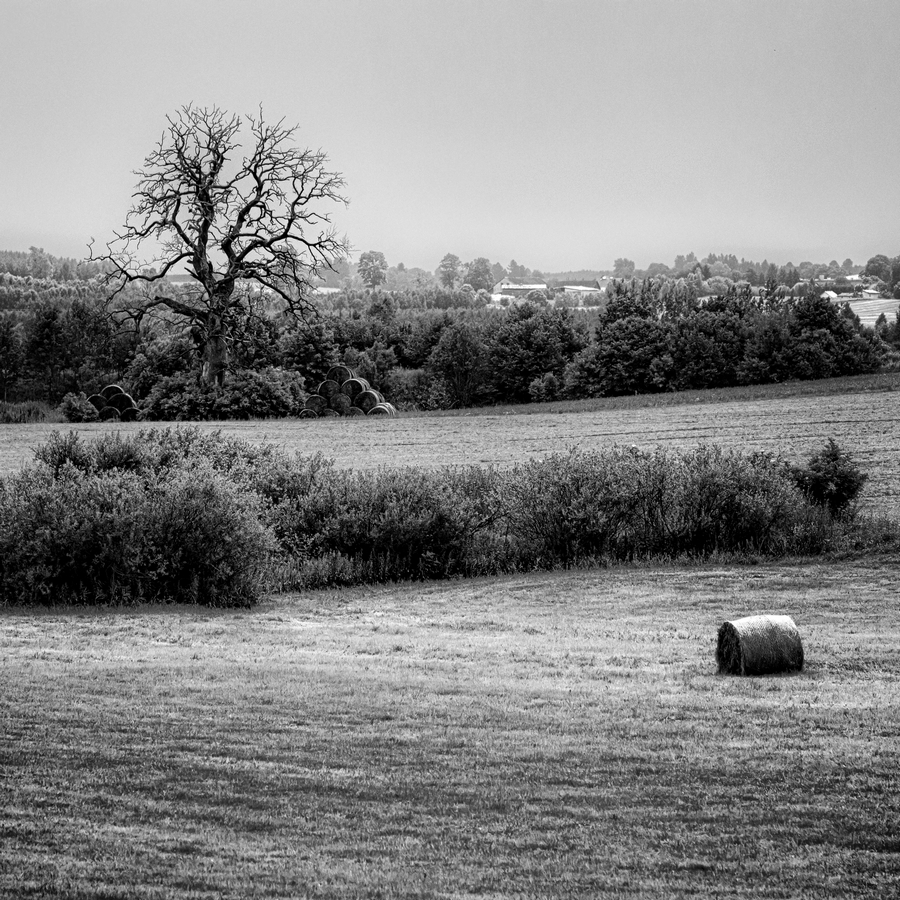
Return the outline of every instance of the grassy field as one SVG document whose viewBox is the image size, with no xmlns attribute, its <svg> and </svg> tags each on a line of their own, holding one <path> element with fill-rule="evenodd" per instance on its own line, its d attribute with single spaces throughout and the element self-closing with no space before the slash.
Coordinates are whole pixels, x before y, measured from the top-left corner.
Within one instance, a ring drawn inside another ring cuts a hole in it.
<svg viewBox="0 0 900 900">
<path fill-rule="evenodd" d="M 889 897 L 900 889 L 900 636 L 895 559 L 837 567 L 816 565 L 625 569 L 282 596 L 248 612 L 172 608 L 131 611 L 0 612 L 0 896 L 21 898 L 474 897 Z M 808 664 L 802 675 L 739 680 L 714 674 L 715 633 L 722 619 L 757 612 L 790 613 L 801 628 Z"/>
<path fill-rule="evenodd" d="M 304 453 L 323 452 L 340 466 L 359 469 L 381 466 L 506 465 L 572 447 L 591 449 L 618 443 L 645 447 L 686 448 L 703 443 L 782 452 L 795 461 L 821 448 L 831 436 L 852 453 L 870 477 L 864 496 L 870 510 L 900 517 L 900 372 L 858 378 L 564 403 L 472 410 L 454 414 L 417 415 L 396 419 L 271 420 L 243 422 L 205 423 L 201 426 L 255 441 L 266 441 Z M 71 424 L 0 426 L 0 475 L 11 472 L 30 460 L 32 448 L 45 440 L 51 431 L 71 430 Z M 77 431 L 90 436 L 110 429 L 108 423 L 77 426 Z M 126 432 L 146 426 L 136 423 L 115 426 Z"/>
</svg>

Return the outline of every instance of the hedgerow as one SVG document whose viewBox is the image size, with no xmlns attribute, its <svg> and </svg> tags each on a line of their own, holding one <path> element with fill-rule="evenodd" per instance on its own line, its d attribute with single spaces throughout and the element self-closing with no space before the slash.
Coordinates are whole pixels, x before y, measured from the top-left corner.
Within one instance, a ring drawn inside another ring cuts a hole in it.
<svg viewBox="0 0 900 900">
<path fill-rule="evenodd" d="M 0 603 L 129 603 L 157 600 L 219 604 L 252 604 L 265 590 L 465 576 L 655 559 L 707 558 L 715 554 L 762 557 L 817 553 L 887 536 L 848 514 L 865 479 L 849 456 L 832 442 L 803 466 L 792 466 L 774 455 L 705 447 L 679 453 L 622 447 L 558 453 L 507 469 L 487 468 L 340 470 L 322 456 L 291 456 L 276 448 L 190 429 L 150 429 L 128 436 L 111 434 L 89 443 L 74 434 L 55 434 L 35 452 L 36 465 L 0 482 Z"/>
</svg>

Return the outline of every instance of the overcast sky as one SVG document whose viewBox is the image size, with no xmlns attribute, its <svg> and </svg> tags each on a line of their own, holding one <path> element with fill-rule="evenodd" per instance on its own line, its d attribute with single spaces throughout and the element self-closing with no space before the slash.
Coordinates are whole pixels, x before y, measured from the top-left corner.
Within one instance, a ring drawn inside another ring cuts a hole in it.
<svg viewBox="0 0 900 900">
<path fill-rule="evenodd" d="M 83 256 L 90 236 L 106 240 L 125 217 L 137 169 L 162 134 L 166 114 L 189 102 L 245 113 L 262 106 L 267 117 L 300 124 L 299 143 L 326 151 L 334 168 L 345 174 L 350 205 L 334 217 L 357 251 L 382 250 L 390 263 L 434 269 L 446 252 L 543 269 L 610 268 L 615 257 L 670 264 L 677 253 L 730 252 L 753 259 L 830 261 L 900 253 L 900 114 L 900 4 L 895 0 L 623 0 L 176 0 L 0 0 L 4 24 L 0 36 L 0 250 L 41 246 L 54 255 Z"/>
</svg>

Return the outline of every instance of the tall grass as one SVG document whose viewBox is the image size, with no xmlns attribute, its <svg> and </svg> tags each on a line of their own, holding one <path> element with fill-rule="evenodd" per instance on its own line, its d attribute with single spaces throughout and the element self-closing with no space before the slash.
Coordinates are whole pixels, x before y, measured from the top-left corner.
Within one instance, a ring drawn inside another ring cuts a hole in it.
<svg viewBox="0 0 900 900">
<path fill-rule="evenodd" d="M 62 417 L 56 409 L 48 404 L 41 401 L 32 401 L 14 402 L 0 401 L 0 424 L 24 424 L 62 421 Z"/>
<path fill-rule="evenodd" d="M 88 444 L 75 433 L 55 434 L 36 453 L 36 466 L 0 483 L 0 602 L 133 602 L 148 598 L 212 603 L 252 602 L 263 590 L 465 576 L 655 559 L 704 558 L 717 554 L 769 557 L 815 554 L 872 541 L 896 540 L 897 528 L 862 528 L 853 515 L 808 488 L 810 470 L 821 476 L 823 464 L 853 468 L 852 459 L 831 445 L 805 468 L 791 467 L 773 454 L 739 452 L 712 446 L 681 453 L 624 448 L 560 453 L 504 470 L 492 468 L 340 470 L 322 456 L 290 456 L 269 445 L 258 446 L 192 428 L 143 431 L 126 437 L 114 432 Z"/>
</svg>

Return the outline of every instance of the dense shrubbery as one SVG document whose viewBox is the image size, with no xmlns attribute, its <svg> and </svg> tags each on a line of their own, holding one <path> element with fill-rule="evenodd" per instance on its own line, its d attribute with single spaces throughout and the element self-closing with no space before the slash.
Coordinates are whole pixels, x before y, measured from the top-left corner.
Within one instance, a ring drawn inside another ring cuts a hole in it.
<svg viewBox="0 0 900 900">
<path fill-rule="evenodd" d="M 97 421 L 99 417 L 97 408 L 89 401 L 83 392 L 76 393 L 70 392 L 64 396 L 60 406 L 60 412 L 66 421 L 74 423 L 91 422 Z"/>
<path fill-rule="evenodd" d="M 865 479 L 848 456 L 832 443 L 803 466 L 792 467 L 770 454 L 745 454 L 708 447 L 680 454 L 624 448 L 557 454 L 508 469 L 382 470 L 364 473 L 337 469 L 322 456 L 302 457 L 189 428 L 144 431 L 126 438 L 114 433 L 89 444 L 73 433 L 54 436 L 36 451 L 36 466 L 0 483 L 0 603 L 128 602 L 170 600 L 220 604 L 251 603 L 266 584 L 282 588 L 452 577 L 633 560 L 708 556 L 715 553 L 771 556 L 817 553 L 837 545 L 854 527 L 849 511 Z"/>
<path fill-rule="evenodd" d="M 179 453 L 178 440 L 150 438 L 145 451 L 142 435 L 124 440 L 115 435 L 87 445 L 75 435 L 55 436 L 35 454 L 40 465 L 0 482 L 0 602 L 58 604 L 85 603 L 129 603 L 161 600 L 220 605 L 245 605 L 258 598 L 271 540 L 263 521 L 261 497 L 226 478 L 201 453 Z"/>
<path fill-rule="evenodd" d="M 297 414 L 302 408 L 307 395 L 304 390 L 304 379 L 296 373 L 278 369 L 240 371 L 228 376 L 223 386 L 210 385 L 198 380 L 194 374 L 184 372 L 161 378 L 150 391 L 143 403 L 144 418 L 162 421 L 192 421 L 283 417 Z"/>
</svg>

